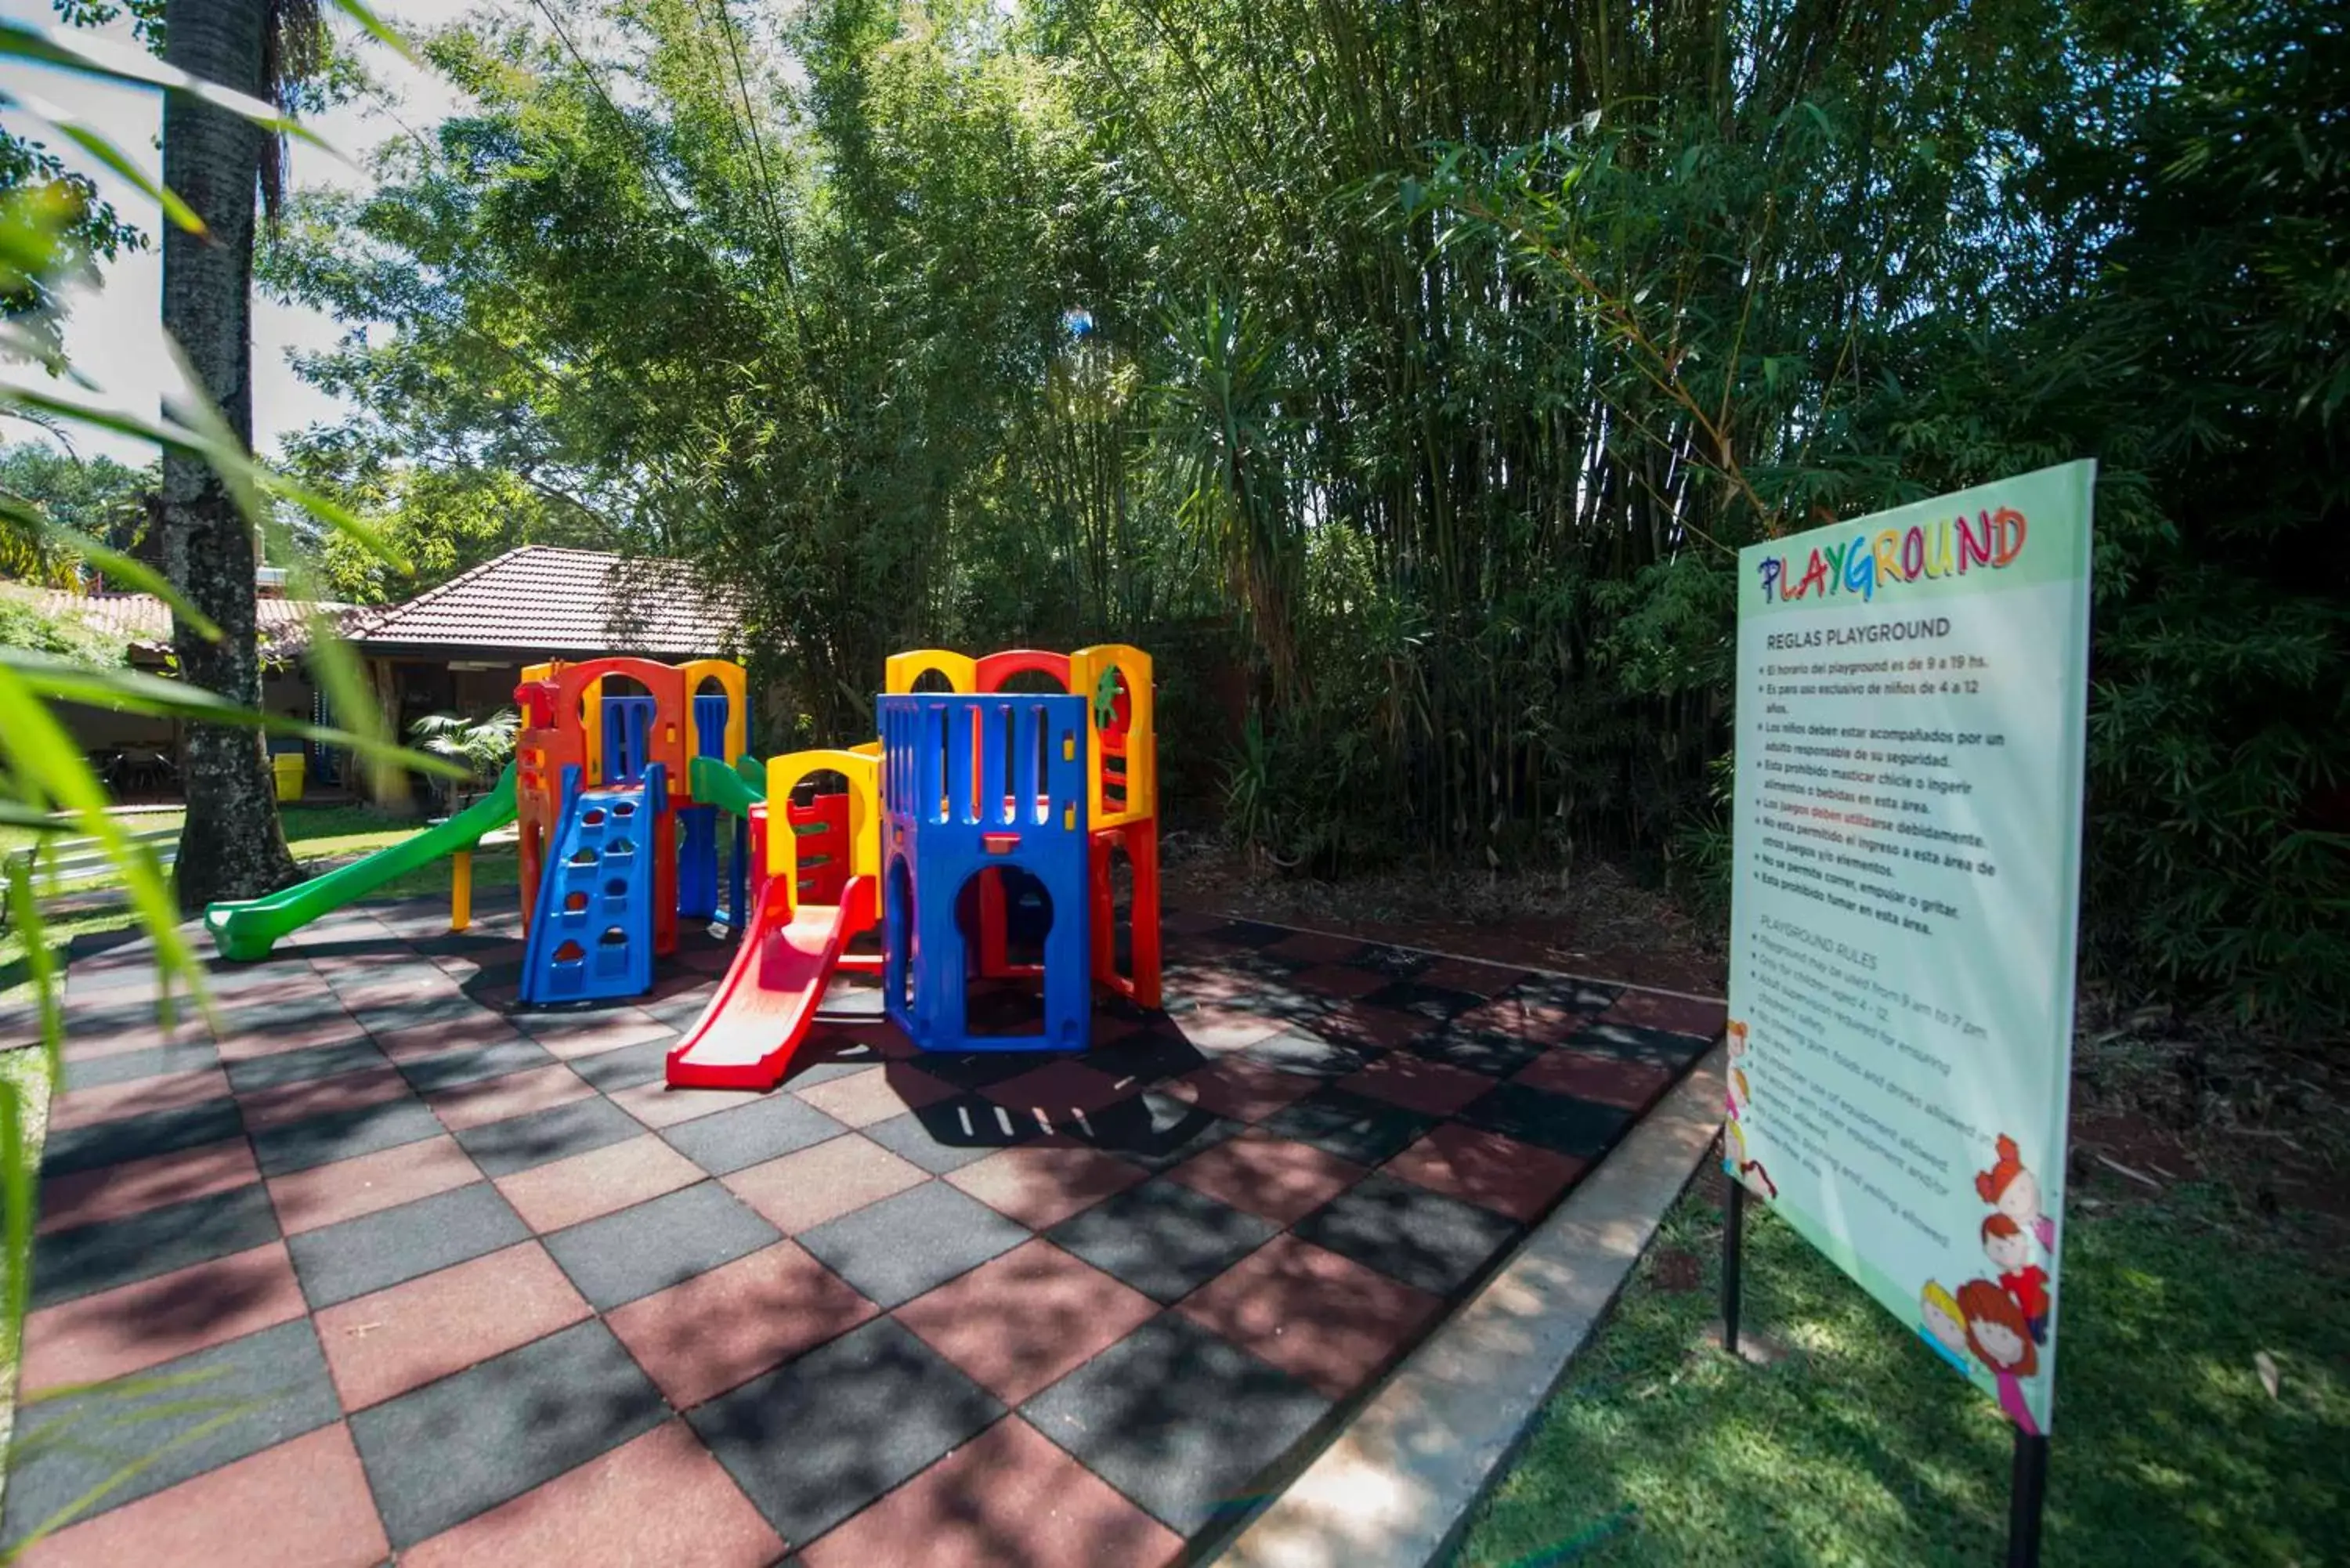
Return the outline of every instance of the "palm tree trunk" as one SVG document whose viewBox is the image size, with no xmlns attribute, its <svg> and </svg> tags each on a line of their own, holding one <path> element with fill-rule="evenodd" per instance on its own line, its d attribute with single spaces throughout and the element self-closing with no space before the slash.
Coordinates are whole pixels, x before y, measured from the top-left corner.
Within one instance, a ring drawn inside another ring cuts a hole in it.
<svg viewBox="0 0 2350 1568">
<path fill-rule="evenodd" d="M 199 379 L 241 441 L 251 443 L 251 289 L 255 204 L 265 134 L 242 119 L 174 95 L 166 99 L 163 119 L 164 181 L 201 215 L 210 233 L 202 238 L 165 225 L 162 325 L 185 350 Z M 261 677 L 256 634 L 255 534 L 216 474 L 200 459 L 167 451 L 162 461 L 161 521 L 168 569 L 188 597 L 221 626 L 224 637 L 213 644 L 174 620 L 174 643 L 182 679 L 252 710 L 260 708 Z M 190 911 L 217 898 L 253 897 L 288 884 L 296 873 L 276 815 L 272 781 L 260 739 L 254 731 L 198 724 L 188 731 L 185 763 L 186 817 L 174 871 L 181 906 Z M 251 96 L 268 97 L 264 64 L 271 0 L 167 0 L 165 59 L 173 66 Z"/>
</svg>

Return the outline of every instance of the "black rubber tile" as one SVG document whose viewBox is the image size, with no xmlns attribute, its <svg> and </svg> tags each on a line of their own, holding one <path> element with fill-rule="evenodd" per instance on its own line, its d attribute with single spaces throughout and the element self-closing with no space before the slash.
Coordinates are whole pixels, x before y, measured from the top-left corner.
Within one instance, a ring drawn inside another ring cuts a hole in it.
<svg viewBox="0 0 2350 1568">
<path fill-rule="evenodd" d="M 1263 1125 L 1273 1135 L 1308 1143 L 1330 1154 L 1360 1165 L 1376 1166 L 1397 1154 L 1435 1126 L 1438 1118 L 1327 1085 L 1267 1118 Z"/>
<path fill-rule="evenodd" d="M 1504 992 L 1502 999 L 1565 1010 L 1598 1014 L 1611 1005 L 1622 995 L 1623 987 L 1600 984 L 1566 976 L 1536 975 L 1520 981 Z"/>
<path fill-rule="evenodd" d="M 1259 1501 L 1254 1480 L 1322 1421 L 1331 1401 L 1299 1380 L 1256 1359 L 1187 1319 L 1166 1313 L 1027 1401 L 1020 1412 L 1054 1441 L 1178 1532 L 1194 1535 L 1223 1515 L 1237 1515 Z"/>
<path fill-rule="evenodd" d="M 584 1296 L 601 1312 L 679 1283 L 781 1241 L 783 1234 L 717 1182 L 703 1182 L 546 1236 L 543 1242 Z"/>
<path fill-rule="evenodd" d="M 1209 1064 L 1212 1059 L 1176 1032 L 1146 1029 L 1118 1042 L 1095 1049 L 1076 1059 L 1083 1064 L 1117 1079 L 1130 1079 L 1140 1085 L 1150 1085 L 1180 1075 Z"/>
<path fill-rule="evenodd" d="M 879 1318 L 689 1413 L 686 1419 L 778 1533 L 795 1544 L 809 1541 L 936 1460 L 996 1419 L 1003 1406 L 891 1318 Z"/>
<path fill-rule="evenodd" d="M 604 1324 L 591 1319 L 352 1416 L 350 1428 L 393 1548 L 402 1550 L 567 1472 L 650 1430 L 668 1416 L 660 1394 Z"/>
<path fill-rule="evenodd" d="M 1049 1239 L 1065 1250 L 1162 1303 L 1172 1303 L 1220 1273 L 1277 1233 L 1280 1227 L 1162 1177 L 1118 1194 L 1067 1220 L 1048 1232 Z"/>
<path fill-rule="evenodd" d="M 106 1002 L 72 1005 L 61 1019 L 64 1036 L 68 1041 L 99 1039 L 153 1025 L 159 1021 L 152 991 L 148 991 Z"/>
<path fill-rule="evenodd" d="M 359 1039 L 349 1042 L 282 1053 L 228 1064 L 224 1069 L 233 1089 L 240 1094 L 301 1082 L 307 1082 L 390 1064 L 390 1059 L 369 1040 Z"/>
<path fill-rule="evenodd" d="M 1375 1173 L 1294 1226 L 1295 1235 L 1419 1289 L 1446 1296 L 1457 1291 L 1515 1239 L 1520 1227 L 1504 1217 L 1381 1173 Z"/>
<path fill-rule="evenodd" d="M 1261 949 L 1280 942 L 1297 933 L 1291 928 L 1252 920 L 1234 919 L 1201 934 L 1200 940 L 1241 948 Z"/>
<path fill-rule="evenodd" d="M 136 1373 L 128 1382 L 144 1392 L 126 1393 L 111 1386 L 26 1408 L 18 1416 L 0 1540 L 12 1545 L 62 1507 L 116 1481 L 94 1508 L 102 1513 L 336 1421 L 341 1410 L 311 1323 L 306 1319 L 275 1327 Z M 224 1415 L 227 1420 L 200 1437 L 187 1435 Z"/>
<path fill-rule="evenodd" d="M 691 990 L 667 996 L 639 1001 L 637 1006 L 668 1026 L 681 1030 L 694 1023 L 707 1009 L 714 991 L 714 980 L 709 987 L 697 986 Z"/>
<path fill-rule="evenodd" d="M 1162 1171 L 1243 1131 L 1243 1126 L 1162 1092 L 1149 1091 L 1091 1112 L 1086 1119 L 1086 1142 L 1153 1171 Z"/>
<path fill-rule="evenodd" d="M 863 1129 L 863 1135 L 933 1175 L 942 1174 L 1044 1136 L 1031 1119 L 1024 1124 L 993 1103 L 973 1094 L 931 1104 Z"/>
<path fill-rule="evenodd" d="M 377 1033 L 436 1025 L 470 1025 L 494 1019 L 504 1023 L 504 1016 L 463 994 L 444 992 L 400 1002 L 371 1006 L 358 1011 L 356 1014 L 370 1033 Z M 446 982 L 436 969 L 432 974 Z"/>
<path fill-rule="evenodd" d="M 1593 1159 L 1606 1152 L 1633 1118 L 1632 1111 L 1539 1089 L 1526 1085 L 1512 1083 L 1498 1085 L 1462 1109 L 1456 1118 L 1471 1127 L 1501 1134 L 1579 1158 Z"/>
<path fill-rule="evenodd" d="M 1650 1027 L 1617 1023 L 1594 1023 L 1575 1032 L 1564 1044 L 1575 1050 L 1621 1060 L 1678 1071 L 1711 1048 L 1711 1040 Z"/>
<path fill-rule="evenodd" d="M 438 1137 L 444 1129 L 421 1100 L 404 1097 L 332 1113 L 255 1132 L 252 1139 L 264 1174 L 276 1176 Z"/>
<path fill-rule="evenodd" d="M 1479 995 L 1409 979 L 1394 981 L 1362 998 L 1367 1003 L 1421 1017 L 1439 1023 L 1445 1023 L 1467 1011 L 1483 1005 L 1486 999 Z"/>
<path fill-rule="evenodd" d="M 643 1135 L 644 1127 L 610 1101 L 597 1098 L 581 1100 L 497 1122 L 460 1130 L 453 1136 L 481 1170 L 494 1178 Z"/>
<path fill-rule="evenodd" d="M 265 1244 L 278 1238 L 279 1227 L 265 1189 L 256 1183 L 120 1219 L 48 1234 L 36 1241 L 32 1264 L 32 1307 L 36 1309 Z"/>
<path fill-rule="evenodd" d="M 536 1043 L 518 1038 L 409 1061 L 400 1070 L 410 1084 L 421 1093 L 432 1093 L 550 1064 L 559 1059 Z"/>
<path fill-rule="evenodd" d="M 1368 944 L 1344 961 L 1350 967 L 1378 972 L 1399 980 L 1411 979 L 1435 962 L 1435 955 L 1423 950 L 1377 943 Z"/>
<path fill-rule="evenodd" d="M 254 1034 L 307 1028 L 325 1021 L 346 1022 L 354 1038 L 363 1032 L 359 1023 L 322 982 L 315 992 L 286 1000 L 239 1004 L 233 1001 L 219 1012 L 217 1034 Z"/>
<path fill-rule="evenodd" d="M 1523 1068 L 1542 1054 L 1544 1048 L 1540 1043 L 1519 1036 L 1450 1024 L 1406 1048 L 1414 1054 L 1498 1078 L 1506 1077 Z"/>
<path fill-rule="evenodd" d="M 1305 1030 L 1291 1029 L 1245 1046 L 1239 1054 L 1259 1064 L 1294 1075 L 1332 1080 L 1347 1076 L 1367 1067 L 1379 1053 L 1370 1048 L 1330 1041 Z"/>
<path fill-rule="evenodd" d="M 152 1112 L 48 1134 L 42 1164 L 43 1176 L 53 1177 L 117 1164 L 130 1159 L 172 1152 L 239 1137 L 244 1129 L 234 1100 L 224 1097 L 190 1106 Z"/>
<path fill-rule="evenodd" d="M 885 1308 L 895 1307 L 1027 1241 L 1027 1229 L 943 1182 L 927 1182 L 814 1228 L 797 1237 L 798 1243 L 858 1291 Z"/>
<path fill-rule="evenodd" d="M 791 1094 L 770 1094 L 727 1110 L 691 1120 L 665 1129 L 661 1135 L 670 1145 L 713 1175 L 723 1175 L 822 1142 L 848 1130 L 839 1123 Z"/>
<path fill-rule="evenodd" d="M 959 1089 L 975 1091 L 1066 1058 L 1063 1054 L 1029 1051 L 923 1053 L 919 1059 L 920 1067 L 928 1075 Z"/>
<path fill-rule="evenodd" d="M 62 1085 L 68 1091 L 108 1085 L 157 1075 L 197 1070 L 217 1064 L 217 1051 L 208 1038 L 92 1058 L 65 1061 Z"/>
<path fill-rule="evenodd" d="M 660 1080 L 665 1076 L 667 1055 L 675 1042 L 657 1041 L 569 1060 L 572 1071 L 605 1094 Z"/>
<path fill-rule="evenodd" d="M 306 1297 L 314 1310 L 371 1293 L 531 1238 L 532 1232 L 490 1183 L 479 1182 L 288 1238 L 287 1245 Z"/>
</svg>

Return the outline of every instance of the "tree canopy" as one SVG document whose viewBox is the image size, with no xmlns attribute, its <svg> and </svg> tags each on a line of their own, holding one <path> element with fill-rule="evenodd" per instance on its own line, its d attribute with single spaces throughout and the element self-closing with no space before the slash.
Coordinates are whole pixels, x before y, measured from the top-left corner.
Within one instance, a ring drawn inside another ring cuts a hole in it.
<svg viewBox="0 0 2350 1568">
<path fill-rule="evenodd" d="M 1381 5 L 1373 0 L 553 0 L 535 11 L 448 30 L 427 47 L 470 107 L 387 144 L 373 192 L 309 198 L 264 263 L 265 284 L 354 325 L 303 370 L 362 411 L 303 445 L 313 475 L 389 509 L 430 570 L 454 570 L 507 539 L 586 540 L 690 557 L 746 595 L 745 642 L 815 734 L 861 733 L 881 656 L 913 642 L 1137 640 L 1161 650 L 1170 751 L 1191 806 L 1280 863 L 1331 872 L 1404 855 L 1549 865 L 1596 847 L 1655 854 L 1700 896 L 1724 877 L 1733 551 L 1757 538 L 2085 454 L 2101 460 L 2087 935 L 2107 972 L 2277 1012 L 2350 1006 L 2350 553 L 2339 442 L 2350 377 L 2350 228 L 2343 223 L 2350 49 L 2337 17 L 2283 0 L 2001 0 L 1960 10 L 1898 0 L 1660 0 L 1646 5 Z M 1210 688 L 1231 670 L 1248 715 L 1233 733 Z"/>
</svg>

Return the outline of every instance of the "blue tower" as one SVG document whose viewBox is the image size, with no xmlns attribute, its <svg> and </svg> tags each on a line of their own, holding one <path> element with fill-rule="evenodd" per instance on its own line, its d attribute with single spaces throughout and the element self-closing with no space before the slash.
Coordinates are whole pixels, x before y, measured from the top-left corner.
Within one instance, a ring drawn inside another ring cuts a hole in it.
<svg viewBox="0 0 2350 1568">
<path fill-rule="evenodd" d="M 718 909 L 718 810 L 713 805 L 681 807 L 677 812 L 680 827 L 678 907 L 681 918 L 709 920 Z M 688 756 L 726 761 L 725 745 L 731 700 L 723 694 L 703 694 L 691 697 L 693 743 Z"/>
<path fill-rule="evenodd" d="M 1086 697 L 1024 694 L 883 696 L 878 701 L 883 749 L 884 1000 L 888 1014 L 920 1047 L 929 1051 L 1083 1050 L 1088 1043 L 1090 1000 Z M 1042 1029 L 1022 1033 L 974 1033 L 967 1010 L 967 981 L 978 972 L 980 879 L 989 871 L 1021 873 L 1020 886 L 1040 889 L 1051 919 L 1042 938 Z"/>
</svg>

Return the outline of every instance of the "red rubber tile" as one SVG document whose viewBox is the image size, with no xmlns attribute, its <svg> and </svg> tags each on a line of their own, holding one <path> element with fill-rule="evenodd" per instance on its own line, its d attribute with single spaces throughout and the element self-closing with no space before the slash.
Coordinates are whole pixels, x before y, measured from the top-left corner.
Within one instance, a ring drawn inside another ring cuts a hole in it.
<svg viewBox="0 0 2350 1568">
<path fill-rule="evenodd" d="M 424 1096 L 441 1122 L 453 1132 L 591 1097 L 597 1090 L 567 1067 L 558 1063 L 464 1085 Z"/>
<path fill-rule="evenodd" d="M 261 1179 L 248 1141 L 240 1138 L 51 1179 L 41 1187 L 39 1234 L 124 1217 L 162 1206 L 231 1189 Z"/>
<path fill-rule="evenodd" d="M 461 982 L 436 970 L 419 972 L 412 971 L 394 980 L 375 979 L 363 970 L 348 983 L 331 983 L 331 987 L 341 1004 L 349 1011 L 398 1006 L 401 1003 L 462 995 Z"/>
<path fill-rule="evenodd" d="M 1273 944 L 1266 951 L 1285 958 L 1309 964 L 1333 964 L 1342 962 L 1367 945 L 1359 939 L 1306 931 L 1298 931 Z"/>
<path fill-rule="evenodd" d="M 67 1060 L 79 1062 L 171 1045 L 201 1043 L 210 1038 L 200 1021 L 191 1020 L 167 1031 L 159 1023 L 144 1023 L 99 1034 L 64 1039 L 60 1052 Z M 68 1019 L 77 1005 L 88 1005 L 79 999 L 67 1003 Z M 37 1038 L 37 1025 L 29 1027 L 26 1039 Z"/>
<path fill-rule="evenodd" d="M 1174 1018 L 1175 1024 L 1188 1042 L 1201 1051 L 1213 1053 L 1235 1051 L 1284 1031 L 1290 1026 L 1284 1021 L 1260 1016 L 1239 1007 L 1227 1007 L 1208 1003 Z"/>
<path fill-rule="evenodd" d="M 1340 1088 L 1437 1116 L 1451 1116 L 1493 1087 L 1493 1079 L 1467 1069 L 1400 1053 L 1385 1056 L 1365 1069 L 1337 1081 Z"/>
<path fill-rule="evenodd" d="M 1547 1051 L 1516 1075 L 1513 1081 L 1541 1089 L 1633 1110 L 1645 1108 L 1672 1083 L 1674 1075 L 1669 1069 L 1562 1048 Z"/>
<path fill-rule="evenodd" d="M 947 1174 L 944 1179 L 993 1209 L 1035 1230 L 1043 1230 L 1147 1179 L 1147 1170 L 1092 1149 L 1070 1147 L 1033 1147 L 1004 1149 Z"/>
<path fill-rule="evenodd" d="M 912 1066 L 895 1062 L 792 1090 L 799 1098 L 847 1126 L 861 1129 L 951 1096 L 952 1089 Z"/>
<path fill-rule="evenodd" d="M 927 1180 L 924 1170 L 864 1137 L 852 1133 L 731 1173 L 722 1179 L 723 1185 L 786 1235 L 795 1235 Z"/>
<path fill-rule="evenodd" d="M 239 1102 L 248 1129 L 256 1131 L 302 1121 L 313 1116 L 405 1098 L 411 1094 L 408 1085 L 395 1067 L 386 1065 L 260 1089 L 242 1096 Z"/>
<path fill-rule="evenodd" d="M 1043 1240 L 1031 1241 L 897 1309 L 893 1316 L 1005 1404 L 1015 1406 L 1156 1316 L 1159 1305 L 1148 1297 Z"/>
<path fill-rule="evenodd" d="M 26 1394 L 72 1383 L 103 1381 L 304 1316 L 308 1310 L 284 1243 L 278 1241 L 37 1310 L 26 1318 L 21 1386 Z"/>
<path fill-rule="evenodd" d="M 874 1316 L 879 1309 L 794 1242 L 785 1241 L 610 1311 L 605 1321 L 675 1407 L 690 1407 L 744 1383 Z"/>
<path fill-rule="evenodd" d="M 1183 1541 L 1016 1416 L 1010 1416 L 821 1538 L 801 1554 L 809 1568 L 867 1568 L 875 1564 L 920 1564 L 927 1568 L 1149 1568 L 1173 1559 Z"/>
<path fill-rule="evenodd" d="M 629 1009 L 531 1026 L 525 1031 L 554 1055 L 568 1059 L 671 1038 L 677 1032 L 652 1016 L 637 1009 Z"/>
<path fill-rule="evenodd" d="M 682 1421 L 672 1420 L 400 1554 L 402 1568 L 511 1568 L 522 1564 L 626 1564 L 637 1568 L 759 1568 L 781 1556 L 785 1545 Z"/>
<path fill-rule="evenodd" d="M 68 1091 L 52 1100 L 47 1125 L 53 1133 L 157 1111 L 174 1110 L 229 1096 L 227 1079 L 220 1067 L 213 1066 Z"/>
<path fill-rule="evenodd" d="M 1253 1131 L 1225 1140 L 1184 1161 L 1168 1173 L 1172 1180 L 1284 1227 L 1307 1215 L 1369 1173 L 1367 1168 L 1300 1142 L 1277 1138 Z"/>
<path fill-rule="evenodd" d="M 390 1550 L 348 1428 L 338 1422 L 264 1450 L 69 1527 L 36 1544 L 21 1561 L 30 1568 L 121 1568 L 124 1564 L 169 1563 L 175 1568 L 366 1568 L 389 1559 Z"/>
<path fill-rule="evenodd" d="M 1526 971 L 1468 959 L 1448 958 L 1438 961 L 1414 977 L 1419 983 L 1451 989 L 1490 999 L 1500 994 L 1526 977 Z"/>
<path fill-rule="evenodd" d="M 315 1324 L 336 1386 L 347 1412 L 374 1405 L 582 1320 L 591 1310 L 555 1262 L 536 1241 L 504 1249 L 319 1311 Z"/>
<path fill-rule="evenodd" d="M 1721 1034 L 1726 1024 L 1726 1004 L 1638 990 L 1627 990 L 1598 1022 L 1657 1028 L 1711 1040 Z"/>
<path fill-rule="evenodd" d="M 1356 998 L 1341 1002 L 1323 1014 L 1313 1032 L 1324 1037 L 1397 1050 L 1429 1033 L 1434 1024 L 1427 1018 L 1401 1012 Z M 1390 977 L 1380 977 L 1382 985 L 1393 982 Z"/>
<path fill-rule="evenodd" d="M 1181 1303 L 1175 1311 L 1337 1399 L 1354 1391 L 1397 1355 L 1444 1307 L 1441 1298 L 1388 1278 L 1368 1267 L 1289 1234 L 1271 1241 Z"/>
<path fill-rule="evenodd" d="M 1056 1131 L 1073 1129 L 1091 1114 L 1133 1096 L 1139 1092 L 1136 1085 L 1075 1062 L 1059 1061 L 986 1086 L 980 1092 L 987 1098 L 1013 1111 L 1020 1122 Z"/>
<path fill-rule="evenodd" d="M 1243 1059 L 1229 1056 L 1161 1086 L 1165 1093 L 1214 1113 L 1239 1121 L 1254 1123 L 1273 1115 L 1318 1088 L 1316 1080 L 1301 1075 L 1283 1072 Z"/>
<path fill-rule="evenodd" d="M 1518 1037 L 1534 1044 L 1556 1044 L 1590 1023 L 1591 1014 L 1564 1007 L 1516 998 L 1507 998 L 1488 1002 L 1460 1014 L 1453 1022 L 1454 1028 L 1466 1032 L 1484 1032 Z"/>
<path fill-rule="evenodd" d="M 267 1186 L 282 1228 L 289 1235 L 374 1212 L 479 1180 L 482 1174 L 451 1137 L 438 1137 L 270 1179 Z"/>
<path fill-rule="evenodd" d="M 217 1039 L 217 1049 L 224 1063 L 249 1060 L 290 1051 L 359 1039 L 367 1033 L 357 1020 L 345 1013 L 337 1013 L 296 1023 L 263 1026 L 224 1033 Z"/>
<path fill-rule="evenodd" d="M 535 1231 L 544 1234 L 605 1215 L 690 1185 L 705 1178 L 699 1167 L 656 1137 L 647 1134 L 495 1178 L 499 1191 Z"/>
<path fill-rule="evenodd" d="M 1534 1221 L 1583 1172 L 1588 1162 L 1492 1133 L 1450 1123 L 1439 1126 L 1386 1164 L 1385 1171 L 1418 1185 L 1528 1223 Z"/>
</svg>

